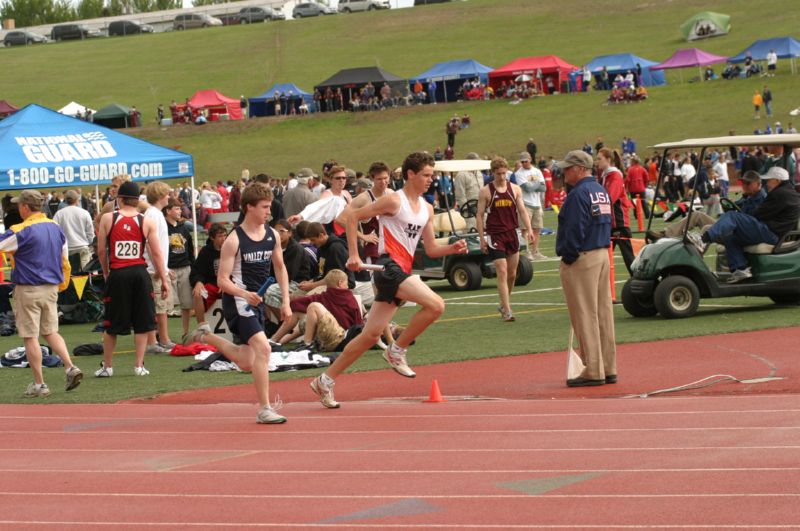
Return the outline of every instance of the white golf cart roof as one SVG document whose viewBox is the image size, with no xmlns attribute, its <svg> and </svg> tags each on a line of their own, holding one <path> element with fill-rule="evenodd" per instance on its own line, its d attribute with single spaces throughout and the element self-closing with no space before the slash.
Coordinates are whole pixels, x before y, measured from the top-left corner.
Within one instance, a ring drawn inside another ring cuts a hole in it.
<svg viewBox="0 0 800 531">
<path fill-rule="evenodd" d="M 434 171 L 445 172 L 478 171 L 490 169 L 491 161 L 487 160 L 479 160 L 463 159 L 461 160 L 448 160 L 436 161 L 434 167 Z M 791 135 L 796 136 L 800 137 L 800 135 Z"/>
<path fill-rule="evenodd" d="M 675 142 L 661 143 L 651 147 L 660 150 L 667 149 L 698 148 L 721 147 L 788 145 L 792 147 L 800 147 L 800 134 L 772 134 L 768 135 L 747 135 L 715 137 L 689 139 Z"/>
</svg>

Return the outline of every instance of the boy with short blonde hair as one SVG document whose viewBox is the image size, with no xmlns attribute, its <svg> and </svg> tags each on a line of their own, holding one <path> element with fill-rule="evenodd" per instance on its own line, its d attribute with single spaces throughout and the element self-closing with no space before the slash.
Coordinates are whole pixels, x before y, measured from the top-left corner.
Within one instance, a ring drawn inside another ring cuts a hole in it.
<svg viewBox="0 0 800 531">
<path fill-rule="evenodd" d="M 363 323 L 361 307 L 348 287 L 348 276 L 343 270 L 335 269 L 328 272 L 323 279 L 326 287 L 325 291 L 317 294 L 299 297 L 291 300 L 292 318 L 282 326 L 280 332 L 293 330 L 298 323 L 302 314 L 306 314 L 305 330 L 303 337 L 303 344 L 298 348 L 311 350 L 315 340 L 321 351 L 339 351 L 343 349 L 343 343 L 350 329 Z M 276 333 L 279 342 L 283 344 L 298 336 L 299 332 L 286 334 L 282 337 Z"/>
</svg>

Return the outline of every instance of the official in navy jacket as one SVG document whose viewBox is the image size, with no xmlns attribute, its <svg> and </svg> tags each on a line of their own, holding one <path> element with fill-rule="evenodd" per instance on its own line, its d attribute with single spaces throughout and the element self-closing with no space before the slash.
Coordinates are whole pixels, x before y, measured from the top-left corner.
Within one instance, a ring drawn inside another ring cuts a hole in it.
<svg viewBox="0 0 800 531">
<path fill-rule="evenodd" d="M 608 248 L 610 244 L 611 226 L 611 202 L 607 190 L 592 177 L 593 158 L 580 149 L 568 153 L 563 161 L 557 164 L 563 171 L 565 183 L 572 187 L 559 213 L 556 252 L 561 257 L 560 276 L 572 326 L 580 344 L 580 354 L 586 367 L 579 377 L 567 380 L 568 387 L 593 386 L 617 383 L 615 335 L 610 287 L 610 269 Z"/>
</svg>

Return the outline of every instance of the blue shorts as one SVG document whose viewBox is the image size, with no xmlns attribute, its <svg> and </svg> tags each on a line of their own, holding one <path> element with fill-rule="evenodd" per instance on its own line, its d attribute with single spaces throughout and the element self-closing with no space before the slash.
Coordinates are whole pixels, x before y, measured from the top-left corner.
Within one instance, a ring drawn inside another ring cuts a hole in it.
<svg viewBox="0 0 800 531">
<path fill-rule="evenodd" d="M 247 303 L 244 299 L 232 296 L 224 292 L 222 299 L 222 305 L 223 315 L 230 331 L 243 344 L 248 343 L 250 338 L 260 332 L 264 334 L 264 329 L 265 319 L 264 314 L 265 306 L 263 302 L 256 307 L 250 309 L 246 309 Z"/>
</svg>

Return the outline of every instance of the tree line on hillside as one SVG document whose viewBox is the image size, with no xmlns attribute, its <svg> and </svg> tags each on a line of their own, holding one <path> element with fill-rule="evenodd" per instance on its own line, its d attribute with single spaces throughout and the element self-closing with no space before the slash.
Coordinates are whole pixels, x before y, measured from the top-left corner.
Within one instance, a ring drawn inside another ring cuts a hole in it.
<svg viewBox="0 0 800 531">
<path fill-rule="evenodd" d="M 133 13 L 139 13 L 181 8 L 182 0 L 107 0 L 81 0 L 74 6 L 70 0 L 5 0 L 0 7 L 0 19 L 14 19 L 16 27 L 26 27 L 77 20 L 82 20 Z"/>
</svg>

